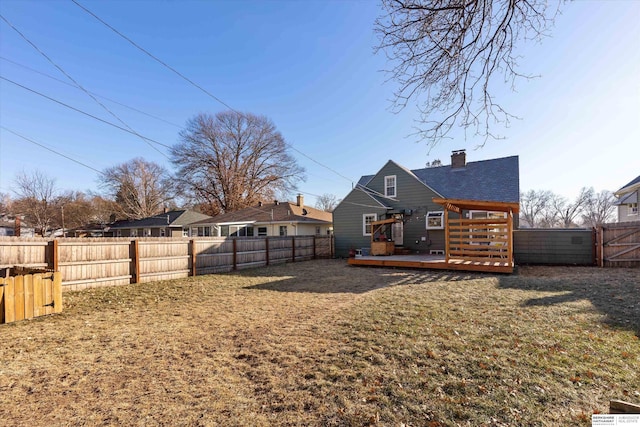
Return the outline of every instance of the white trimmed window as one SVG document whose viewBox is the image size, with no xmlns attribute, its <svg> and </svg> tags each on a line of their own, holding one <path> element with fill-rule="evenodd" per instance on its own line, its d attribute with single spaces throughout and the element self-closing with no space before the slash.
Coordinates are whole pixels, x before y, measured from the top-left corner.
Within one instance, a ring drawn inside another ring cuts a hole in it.
<svg viewBox="0 0 640 427">
<path fill-rule="evenodd" d="M 188 227 L 184 227 L 182 230 L 182 236 L 185 237 L 189 237 L 190 233 L 189 234 L 189 229 Z"/>
<path fill-rule="evenodd" d="M 377 220 L 377 214 L 373 213 L 375 214 L 364 214 L 363 217 L 363 236 L 370 236 L 371 234 L 371 223 Z"/>
<path fill-rule="evenodd" d="M 287 236 L 287 227 L 286 225 L 282 225 L 280 226 L 279 227 L 279 235 L 282 236 Z"/>
<path fill-rule="evenodd" d="M 160 228 L 160 237 L 165 237 L 166 235 L 166 229 L 164 228 Z"/>
<path fill-rule="evenodd" d="M 636 203 L 632 203 L 628 204 L 628 215 L 638 215 L 638 204 Z"/>
<path fill-rule="evenodd" d="M 444 229 L 444 224 L 443 220 L 444 218 L 444 211 L 428 211 L 426 218 L 426 229 Z"/>
<path fill-rule="evenodd" d="M 258 227 L 258 236 L 262 237 L 263 236 L 267 236 L 267 227 Z"/>
<path fill-rule="evenodd" d="M 397 193 L 396 184 L 396 175 L 391 175 L 393 176 L 385 176 L 384 180 L 385 184 L 385 196 L 390 197 L 396 197 Z"/>
<path fill-rule="evenodd" d="M 149 228 L 145 228 L 143 233 L 144 235 L 144 237 L 151 237 L 152 233 L 151 229 Z"/>
</svg>

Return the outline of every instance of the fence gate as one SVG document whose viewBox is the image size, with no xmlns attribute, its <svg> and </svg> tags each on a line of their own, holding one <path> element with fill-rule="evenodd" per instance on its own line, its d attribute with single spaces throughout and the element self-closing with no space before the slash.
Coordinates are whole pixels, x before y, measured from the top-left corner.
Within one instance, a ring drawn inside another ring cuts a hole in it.
<svg viewBox="0 0 640 427">
<path fill-rule="evenodd" d="M 598 229 L 601 244 L 599 256 L 599 265 L 602 267 L 640 267 L 640 221 L 633 222 L 604 224 Z"/>
<path fill-rule="evenodd" d="M 27 270 L 23 271 L 19 269 L 5 269 L 11 272 L 0 277 L 0 324 L 13 322 L 40 316 L 62 312 L 61 272 L 52 272 L 36 273 Z"/>
</svg>

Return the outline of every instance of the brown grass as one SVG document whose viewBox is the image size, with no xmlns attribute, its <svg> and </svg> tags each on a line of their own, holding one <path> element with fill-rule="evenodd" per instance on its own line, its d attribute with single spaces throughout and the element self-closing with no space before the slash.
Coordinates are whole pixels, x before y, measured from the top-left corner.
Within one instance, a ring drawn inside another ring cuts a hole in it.
<svg viewBox="0 0 640 427">
<path fill-rule="evenodd" d="M 65 293 L 63 315 L 0 326 L 0 419 L 3 425 L 97 425 L 324 426 L 589 425 L 592 412 L 606 412 L 610 398 L 640 403 L 640 270 L 620 269 L 523 267 L 513 276 L 348 267 L 342 260 L 327 260 L 283 265 L 229 274 Z"/>
</svg>

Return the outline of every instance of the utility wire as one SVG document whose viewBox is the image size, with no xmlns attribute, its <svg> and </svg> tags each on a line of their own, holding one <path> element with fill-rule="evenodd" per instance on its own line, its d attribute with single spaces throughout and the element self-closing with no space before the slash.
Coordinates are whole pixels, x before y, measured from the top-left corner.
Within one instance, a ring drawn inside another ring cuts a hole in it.
<svg viewBox="0 0 640 427">
<path fill-rule="evenodd" d="M 112 31 L 127 41 L 135 47 L 156 61 L 176 74 L 183 79 L 209 96 L 230 110 L 238 114 L 243 115 L 243 114 L 232 107 L 178 71 L 136 43 L 131 39 L 105 21 L 81 4 L 76 0 L 70 0 L 80 8 L 93 17 Z M 333 169 L 314 159 L 294 147 L 289 143 L 285 143 L 294 151 L 322 167 L 330 171 L 353 184 L 354 180 L 343 175 Z"/>
<path fill-rule="evenodd" d="M 132 132 L 132 133 L 140 138 L 153 149 L 165 157 L 170 158 L 164 153 L 150 143 L 118 116 L 102 103 L 62 68 L 47 55 L 34 43 L 28 38 L 0 13 L 0 18 L 18 34 L 50 63 L 55 67 L 79 88 L 84 92 L 108 113 Z"/>
<path fill-rule="evenodd" d="M 98 97 L 108 101 L 149 117 L 168 124 L 178 128 L 182 128 L 182 126 L 167 120 L 122 103 L 102 95 L 100 95 L 94 92 L 89 92 Z M 0 60 L 3 60 L 10 63 L 46 77 L 71 87 L 78 89 L 78 87 L 61 79 L 59 79 L 46 73 L 37 70 L 2 56 L 0 56 Z"/>
<path fill-rule="evenodd" d="M 35 90 L 27 87 L 0 75 L 0 79 L 6 81 L 26 90 L 68 108 L 104 123 L 128 133 L 136 135 L 135 132 L 91 114 L 76 108 L 65 103 L 55 99 Z M 170 146 L 150 138 L 145 137 L 141 135 L 137 135 L 141 138 L 147 141 L 152 142 L 161 146 L 171 149 Z"/>
<path fill-rule="evenodd" d="M 23 139 L 49 151 L 57 155 L 65 158 L 69 160 L 82 166 L 92 170 L 102 175 L 105 173 L 88 165 L 59 152 L 44 145 L 22 135 L 0 124 L 0 128 Z"/>
</svg>

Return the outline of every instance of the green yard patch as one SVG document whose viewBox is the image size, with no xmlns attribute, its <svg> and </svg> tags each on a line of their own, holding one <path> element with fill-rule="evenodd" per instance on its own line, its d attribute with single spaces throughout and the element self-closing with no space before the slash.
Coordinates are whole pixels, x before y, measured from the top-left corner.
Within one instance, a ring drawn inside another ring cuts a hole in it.
<svg viewBox="0 0 640 427">
<path fill-rule="evenodd" d="M 523 267 L 510 276 L 454 272 L 381 269 L 349 267 L 341 260 L 322 260 L 177 280 L 64 293 L 63 314 L 0 326 L 0 417 L 3 425 L 81 425 L 325 426 L 590 425 L 591 414 L 607 412 L 611 398 L 640 403 L 640 270 L 554 267 Z"/>
</svg>

